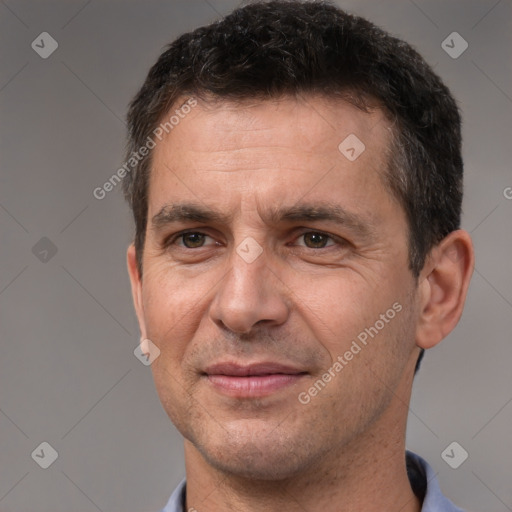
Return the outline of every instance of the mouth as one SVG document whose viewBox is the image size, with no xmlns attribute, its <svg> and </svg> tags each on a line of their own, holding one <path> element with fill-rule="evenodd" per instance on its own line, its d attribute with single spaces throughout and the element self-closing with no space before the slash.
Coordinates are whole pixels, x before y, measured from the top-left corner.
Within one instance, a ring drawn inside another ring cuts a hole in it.
<svg viewBox="0 0 512 512">
<path fill-rule="evenodd" d="M 229 362 L 215 364 L 206 368 L 202 375 L 214 389 L 223 394 L 234 397 L 242 398 L 261 397 L 271 395 L 300 381 L 308 372 L 290 366 L 277 363 L 267 362 L 245 365 Z"/>
</svg>

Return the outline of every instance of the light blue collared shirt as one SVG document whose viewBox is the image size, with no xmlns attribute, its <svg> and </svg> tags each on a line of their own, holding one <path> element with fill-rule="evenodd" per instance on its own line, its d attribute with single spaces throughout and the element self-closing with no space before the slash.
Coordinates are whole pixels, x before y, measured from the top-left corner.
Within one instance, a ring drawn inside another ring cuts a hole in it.
<svg viewBox="0 0 512 512">
<path fill-rule="evenodd" d="M 414 453 L 407 451 L 406 457 L 409 475 L 414 492 L 418 494 L 422 493 L 421 489 L 425 488 L 425 498 L 424 496 L 421 512 L 465 512 L 456 506 L 442 494 L 434 471 L 426 461 Z M 185 508 L 186 486 L 186 479 L 183 479 L 173 492 L 167 504 L 161 512 L 187 512 Z"/>
</svg>

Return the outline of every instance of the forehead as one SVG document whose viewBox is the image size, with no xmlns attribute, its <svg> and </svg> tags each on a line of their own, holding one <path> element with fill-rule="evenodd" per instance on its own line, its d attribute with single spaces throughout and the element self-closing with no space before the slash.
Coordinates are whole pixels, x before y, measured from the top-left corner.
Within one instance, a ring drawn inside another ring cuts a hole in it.
<svg viewBox="0 0 512 512">
<path fill-rule="evenodd" d="M 234 200 L 243 192 L 259 196 L 258 200 L 289 200 L 292 204 L 301 194 L 320 195 L 330 192 L 329 202 L 334 199 L 338 190 L 348 197 L 356 208 L 358 201 L 369 200 L 368 192 L 383 193 L 385 187 L 382 179 L 387 164 L 391 131 L 390 124 L 381 109 L 374 108 L 366 112 L 343 100 L 334 100 L 319 96 L 308 95 L 299 97 L 285 97 L 277 100 L 207 103 L 200 101 L 185 114 L 181 112 L 179 119 L 163 136 L 154 149 L 149 191 L 149 211 L 160 208 L 166 202 L 187 197 L 204 203 Z M 164 118 L 164 122 L 184 103 L 182 98 Z"/>
<path fill-rule="evenodd" d="M 378 107 L 376 101 L 366 112 L 343 99 L 329 98 L 319 95 L 306 94 L 294 97 L 288 96 L 266 100 L 247 100 L 233 101 L 217 99 L 213 102 L 198 100 L 193 108 L 179 119 L 171 115 L 186 102 L 186 98 L 181 98 L 163 119 L 163 124 L 172 116 L 177 123 L 164 133 L 160 146 L 170 146 L 177 150 L 190 150 L 202 153 L 211 148 L 217 151 L 221 150 L 240 149 L 242 144 L 248 146 L 262 144 L 287 146 L 296 150 L 314 150 L 320 157 L 318 149 L 323 146 L 332 151 L 333 142 L 341 141 L 349 134 L 359 135 L 366 145 L 380 146 L 388 142 L 390 131 L 390 124 L 382 109 Z"/>
</svg>

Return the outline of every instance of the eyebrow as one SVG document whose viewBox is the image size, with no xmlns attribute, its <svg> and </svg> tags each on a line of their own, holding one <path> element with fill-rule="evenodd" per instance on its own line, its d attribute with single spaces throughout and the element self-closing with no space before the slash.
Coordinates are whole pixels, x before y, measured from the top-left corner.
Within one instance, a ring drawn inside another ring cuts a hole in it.
<svg viewBox="0 0 512 512">
<path fill-rule="evenodd" d="M 375 225 L 368 219 L 358 214 L 348 211 L 339 205 L 324 202 L 315 205 L 310 203 L 273 208 L 268 211 L 266 217 L 272 223 L 329 221 L 343 226 L 365 239 L 372 239 L 376 234 L 377 230 Z M 176 203 L 162 207 L 159 212 L 152 217 L 151 222 L 152 229 L 159 230 L 168 225 L 173 223 L 190 221 L 204 223 L 211 223 L 228 224 L 233 220 L 233 215 L 220 212 L 195 203 Z"/>
<path fill-rule="evenodd" d="M 151 222 L 153 229 L 157 230 L 169 224 L 186 221 L 204 222 L 205 223 L 210 222 L 227 223 L 231 220 L 231 216 L 223 214 L 214 210 L 198 205 L 190 203 L 175 203 L 175 204 L 163 206 L 157 214 L 152 217 Z"/>
</svg>

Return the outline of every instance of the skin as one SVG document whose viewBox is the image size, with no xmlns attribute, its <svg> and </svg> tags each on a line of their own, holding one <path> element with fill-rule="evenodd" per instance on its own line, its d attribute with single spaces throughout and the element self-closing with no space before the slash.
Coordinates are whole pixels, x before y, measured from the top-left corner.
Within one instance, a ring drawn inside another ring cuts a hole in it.
<svg viewBox="0 0 512 512">
<path fill-rule="evenodd" d="M 207 104 L 200 102 L 154 149 L 149 191 L 148 227 L 143 255 L 143 279 L 138 275 L 134 245 L 128 248 L 128 269 L 142 338 L 148 338 L 162 351 L 151 367 L 159 397 L 170 418 L 184 436 L 187 479 L 187 507 L 201 512 L 218 511 L 418 511 L 422 507 L 409 486 L 404 459 L 406 422 L 415 365 L 420 349 L 433 347 L 453 329 L 460 317 L 473 267 L 473 249 L 469 235 L 463 230 L 454 231 L 432 250 L 417 281 L 408 268 L 408 228 L 404 211 L 383 183 L 391 127 L 380 109 L 367 114 L 345 102 L 310 96 L 257 102 Z M 295 383 L 261 398 L 239 398 L 221 393 L 201 374 L 207 365 L 230 359 L 243 363 L 275 360 L 308 372 Z M 363 330 L 371 326 L 397 302 L 402 308 L 307 405 L 298 400 L 349 348 Z M 338 206 L 358 217 L 367 232 L 328 220 L 279 220 L 269 216 L 273 208 L 303 205 Z M 189 220 L 153 226 L 152 219 L 166 206 L 184 202 L 215 210 L 229 218 L 201 222 Z M 365 144 L 365 149 L 355 161 L 349 161 L 337 147 L 352 132 Z M 249 236 L 264 250 L 254 261 L 247 263 L 236 248 Z M 199 234 L 172 238 L 185 229 Z"/>
</svg>

